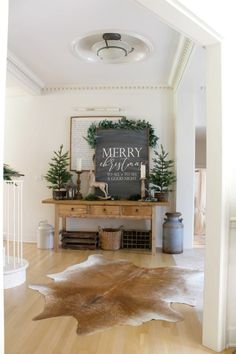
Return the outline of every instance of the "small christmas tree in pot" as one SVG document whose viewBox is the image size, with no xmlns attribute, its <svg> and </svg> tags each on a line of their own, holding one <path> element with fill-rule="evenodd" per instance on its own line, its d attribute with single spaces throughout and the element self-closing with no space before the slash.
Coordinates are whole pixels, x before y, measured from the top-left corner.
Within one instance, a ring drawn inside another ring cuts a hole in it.
<svg viewBox="0 0 236 354">
<path fill-rule="evenodd" d="M 168 196 L 170 191 L 171 186 L 176 182 L 176 178 L 175 174 L 173 170 L 174 164 L 174 160 L 170 159 L 168 161 L 168 153 L 164 149 L 162 144 L 160 147 L 160 152 L 154 150 L 155 156 L 153 159 L 154 165 L 149 175 L 149 180 L 153 186 L 151 187 L 155 192 L 155 196 L 159 202 L 164 202 L 168 201 Z"/>
<path fill-rule="evenodd" d="M 58 200 L 67 198 L 66 197 L 66 186 L 72 175 L 68 170 L 69 163 L 69 159 L 68 152 L 64 153 L 62 152 L 63 148 L 63 145 L 61 145 L 59 151 L 54 151 L 54 155 L 51 160 L 49 164 L 50 167 L 46 175 L 45 174 L 45 178 L 49 183 L 48 188 L 53 190 L 53 198 Z"/>
</svg>

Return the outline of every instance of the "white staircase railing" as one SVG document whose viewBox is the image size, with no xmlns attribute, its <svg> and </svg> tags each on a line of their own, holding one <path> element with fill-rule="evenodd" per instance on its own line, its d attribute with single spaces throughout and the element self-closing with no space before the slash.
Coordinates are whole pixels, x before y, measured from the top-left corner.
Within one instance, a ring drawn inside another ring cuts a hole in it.
<svg viewBox="0 0 236 354">
<path fill-rule="evenodd" d="M 4 250 L 4 287 L 7 288 L 22 284 L 25 280 L 25 270 L 28 266 L 28 262 L 23 259 L 23 180 L 17 179 L 10 181 L 4 181 L 3 196 L 3 228 Z"/>
</svg>

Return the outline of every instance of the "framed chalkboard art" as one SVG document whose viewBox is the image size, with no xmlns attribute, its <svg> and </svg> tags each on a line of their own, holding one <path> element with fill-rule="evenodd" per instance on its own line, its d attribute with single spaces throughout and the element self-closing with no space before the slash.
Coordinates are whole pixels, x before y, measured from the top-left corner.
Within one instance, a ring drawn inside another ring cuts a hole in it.
<svg viewBox="0 0 236 354">
<path fill-rule="evenodd" d="M 94 149 L 90 146 L 86 140 L 87 134 L 88 134 L 88 130 L 91 125 L 95 125 L 102 121 L 106 120 L 113 121 L 117 121 L 123 117 L 120 116 L 75 116 L 71 117 L 70 128 L 70 170 L 74 171 L 78 170 L 78 165 L 80 166 L 79 168 L 84 171 L 88 171 L 94 168 L 93 161 Z"/>
<path fill-rule="evenodd" d="M 102 129 L 98 128 L 96 135 L 95 164 L 95 169 L 96 181 L 104 182 L 108 184 L 108 191 L 109 195 L 123 199 L 128 199 L 136 195 L 140 194 L 141 186 L 141 169 L 145 174 L 149 169 L 149 129 L 147 128 L 141 130 L 123 129 Z M 144 164 L 145 166 L 143 171 Z"/>
</svg>

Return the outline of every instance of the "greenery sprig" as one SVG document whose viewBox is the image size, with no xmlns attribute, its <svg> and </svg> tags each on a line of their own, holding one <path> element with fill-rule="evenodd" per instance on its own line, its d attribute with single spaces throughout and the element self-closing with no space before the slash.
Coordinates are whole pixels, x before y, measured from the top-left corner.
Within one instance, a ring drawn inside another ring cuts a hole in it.
<svg viewBox="0 0 236 354">
<path fill-rule="evenodd" d="M 89 201 L 94 201 L 99 200 L 98 196 L 96 196 L 96 194 L 91 193 L 87 195 L 84 197 L 84 200 Z"/>
<path fill-rule="evenodd" d="M 24 176 L 24 175 L 16 171 L 8 165 L 6 164 L 4 164 L 3 167 L 3 176 L 4 180 L 10 181 L 15 178 L 19 177 Z"/>
<path fill-rule="evenodd" d="M 84 137 L 85 139 L 91 147 L 91 148 L 95 148 L 96 144 L 96 129 L 98 128 L 109 129 L 109 128 L 116 129 L 120 129 L 141 130 L 148 128 L 149 130 L 149 146 L 154 148 L 156 146 L 157 142 L 159 139 L 155 134 L 153 126 L 148 122 L 144 120 L 134 120 L 128 119 L 125 117 L 123 117 L 117 121 L 107 120 L 106 119 L 101 121 L 97 123 L 92 123 L 88 129 L 87 132 L 87 137 Z"/>
</svg>

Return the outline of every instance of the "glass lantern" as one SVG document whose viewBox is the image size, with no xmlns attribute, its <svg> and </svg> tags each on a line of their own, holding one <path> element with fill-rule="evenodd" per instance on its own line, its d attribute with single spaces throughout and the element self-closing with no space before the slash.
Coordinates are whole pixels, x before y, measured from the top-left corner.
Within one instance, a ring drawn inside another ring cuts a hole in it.
<svg viewBox="0 0 236 354">
<path fill-rule="evenodd" d="M 66 189 L 67 193 L 67 199 L 72 200 L 76 198 L 77 188 L 73 181 L 71 179 L 67 185 Z"/>
</svg>

